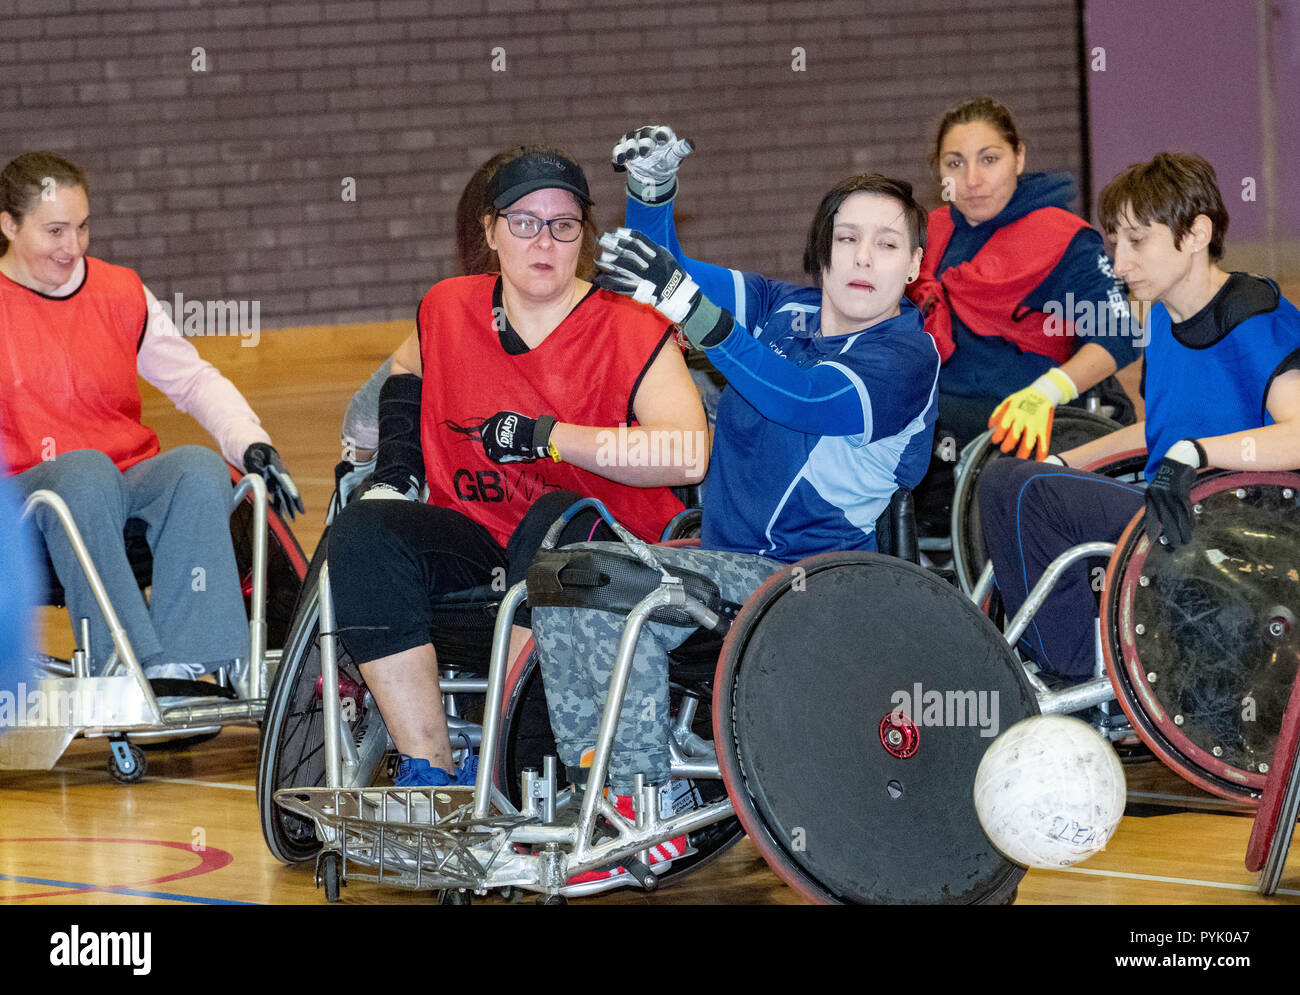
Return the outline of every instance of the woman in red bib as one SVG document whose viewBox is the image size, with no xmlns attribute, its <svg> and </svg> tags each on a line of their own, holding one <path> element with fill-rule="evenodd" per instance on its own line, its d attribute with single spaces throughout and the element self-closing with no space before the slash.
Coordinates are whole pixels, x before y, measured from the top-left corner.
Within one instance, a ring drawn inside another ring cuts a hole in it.
<svg viewBox="0 0 1300 995">
<path fill-rule="evenodd" d="M 616 517 L 643 538 L 655 540 L 682 505 L 667 488 L 699 482 L 707 466 L 706 422 L 702 407 L 669 324 L 652 309 L 595 287 L 577 272 L 593 256 L 594 234 L 587 183 L 578 166 L 554 148 L 532 146 L 499 167 L 488 184 L 484 232 L 495 272 L 446 280 L 432 287 L 419 307 L 416 330 L 393 355 L 392 373 L 380 392 L 380 437 L 374 482 L 362 499 L 341 512 L 328 537 L 337 621 L 345 646 L 359 664 L 403 759 L 396 778 L 399 785 L 473 783 L 475 759 L 454 772 L 439 690 L 432 607 L 441 595 L 499 581 L 502 590 L 522 577 L 549 525 L 579 496 L 599 497 Z M 591 538 L 594 522 L 578 517 L 561 541 Z M 415 502 L 427 482 L 428 503 Z"/>
<path fill-rule="evenodd" d="M 1136 358 L 1133 348 L 1138 327 L 1129 314 L 1126 290 L 1112 269 L 1100 234 L 1066 208 L 1078 193 L 1074 179 L 1067 174 L 1024 173 L 1026 149 L 1008 108 L 986 97 L 973 97 L 955 106 L 942 119 L 931 158 L 938 171 L 946 204 L 930 213 L 927 252 L 919 278 L 906 292 L 926 313 L 926 330 L 935 338 L 941 357 L 938 441 L 951 437 L 960 446 L 990 426 L 1005 452 L 1019 447 L 1018 456 L 1046 456 L 1054 406 L 1069 402 Z"/>
<path fill-rule="evenodd" d="M 67 502 L 136 653 L 150 677 L 193 678 L 249 653 L 248 632 L 229 529 L 230 479 L 222 459 L 210 450 L 190 445 L 161 454 L 157 435 L 142 423 L 138 376 L 147 379 L 210 431 L 231 464 L 265 475 L 272 500 L 289 513 L 302 507 L 297 492 L 258 419 L 237 389 L 198 354 L 134 271 L 89 257 L 89 202 L 85 173 L 66 159 L 46 151 L 20 155 L 0 172 L 0 444 L 21 493 L 52 489 Z M 34 515 L 73 619 L 90 619 L 92 672 L 98 673 L 112 649 L 109 631 L 54 513 L 42 506 Z M 145 604 L 124 551 L 123 530 L 128 519 L 143 520 L 154 560 L 151 598 Z"/>
</svg>

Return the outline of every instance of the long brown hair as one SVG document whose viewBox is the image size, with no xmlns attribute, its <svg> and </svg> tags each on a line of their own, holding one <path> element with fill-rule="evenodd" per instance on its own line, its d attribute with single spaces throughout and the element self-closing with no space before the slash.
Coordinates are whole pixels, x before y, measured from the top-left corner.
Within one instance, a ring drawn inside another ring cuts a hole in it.
<svg viewBox="0 0 1300 995">
<path fill-rule="evenodd" d="M 79 167 L 56 153 L 45 151 L 35 151 L 21 154 L 8 163 L 0 173 L 0 210 L 9 214 L 18 226 L 45 190 L 49 189 L 51 184 L 79 188 L 89 193 L 86 175 Z M 0 256 L 8 251 L 8 240 L 0 231 Z"/>
</svg>

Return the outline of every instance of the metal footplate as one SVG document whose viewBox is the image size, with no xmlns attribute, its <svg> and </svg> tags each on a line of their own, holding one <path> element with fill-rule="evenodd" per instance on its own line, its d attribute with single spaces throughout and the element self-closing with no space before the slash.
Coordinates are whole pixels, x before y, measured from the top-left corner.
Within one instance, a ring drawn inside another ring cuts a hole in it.
<svg viewBox="0 0 1300 995">
<path fill-rule="evenodd" d="M 577 829 L 574 825 L 544 824 L 539 816 L 516 812 L 505 797 L 493 788 L 491 809 L 487 817 L 473 817 L 473 787 L 449 787 L 336 789 L 324 788 L 290 788 L 275 792 L 276 804 L 313 822 L 326 850 L 341 854 L 343 878 L 415 890 L 463 890 L 483 894 L 493 889 L 517 888 L 554 895 L 579 896 L 628 885 L 627 875 L 568 885 L 572 873 L 608 864 L 635 864 L 634 854 L 658 836 L 649 828 L 629 832 L 591 848 L 580 864 L 571 858 Z M 663 829 L 687 831 L 731 814 L 730 802 L 721 802 L 658 825 Z M 606 802 L 599 807 L 612 819 L 619 819 Z"/>
<path fill-rule="evenodd" d="M 342 789 L 318 788 L 283 789 L 274 795 L 278 806 L 312 820 L 325 847 L 341 853 L 345 878 L 420 890 L 463 889 L 482 892 L 491 887 L 528 884 L 534 876 L 526 871 L 523 858 L 509 846 L 511 829 L 536 820 L 508 813 L 509 803 L 495 791 L 493 811 L 487 818 L 472 818 L 473 787 L 448 786 L 444 787 Z"/>
</svg>

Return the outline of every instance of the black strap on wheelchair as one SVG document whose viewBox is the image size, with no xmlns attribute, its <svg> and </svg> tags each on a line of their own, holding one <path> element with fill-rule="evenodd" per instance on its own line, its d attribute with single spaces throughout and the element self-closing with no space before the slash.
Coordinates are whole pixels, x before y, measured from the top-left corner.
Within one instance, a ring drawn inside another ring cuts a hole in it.
<svg viewBox="0 0 1300 995">
<path fill-rule="evenodd" d="M 625 614 L 661 584 L 662 576 L 629 553 L 612 550 L 585 548 L 565 548 L 540 551 L 527 571 L 528 601 L 533 608 L 546 606 L 587 608 Z M 681 580 L 686 594 L 705 605 L 721 618 L 718 631 L 724 632 L 741 606 L 722 599 L 716 583 L 705 575 L 678 567 L 665 565 L 664 570 Z M 650 620 L 684 628 L 696 628 L 700 623 L 680 608 L 662 607 L 651 613 Z"/>
<path fill-rule="evenodd" d="M 238 696 L 233 688 L 207 682 L 165 678 L 150 679 L 151 689 L 156 697 L 209 697 L 235 700 Z"/>
</svg>

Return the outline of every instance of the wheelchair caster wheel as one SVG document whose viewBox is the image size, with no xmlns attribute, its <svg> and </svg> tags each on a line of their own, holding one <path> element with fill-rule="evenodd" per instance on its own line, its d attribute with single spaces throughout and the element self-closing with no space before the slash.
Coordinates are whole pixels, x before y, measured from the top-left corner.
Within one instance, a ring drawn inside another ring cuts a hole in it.
<svg viewBox="0 0 1300 995">
<path fill-rule="evenodd" d="M 540 906 L 555 905 L 569 905 L 567 897 L 557 894 L 539 897 L 536 904 Z"/>
<path fill-rule="evenodd" d="M 316 884 L 324 889 L 326 901 L 331 904 L 338 903 L 340 899 L 340 888 L 346 884 L 342 879 L 341 866 L 341 856 L 337 852 L 325 851 L 320 854 L 317 864 Z"/>
<path fill-rule="evenodd" d="M 117 747 L 111 752 L 107 764 L 107 769 L 111 777 L 119 783 L 128 784 L 137 783 L 143 779 L 147 768 L 147 762 L 143 750 L 138 746 L 132 743 L 123 743 L 124 747 L 129 754 L 129 761 L 124 757 L 119 757 Z"/>
<path fill-rule="evenodd" d="M 469 892 L 454 890 L 444 890 L 439 893 L 438 904 L 445 906 L 467 906 L 472 905 L 472 896 Z"/>
</svg>

